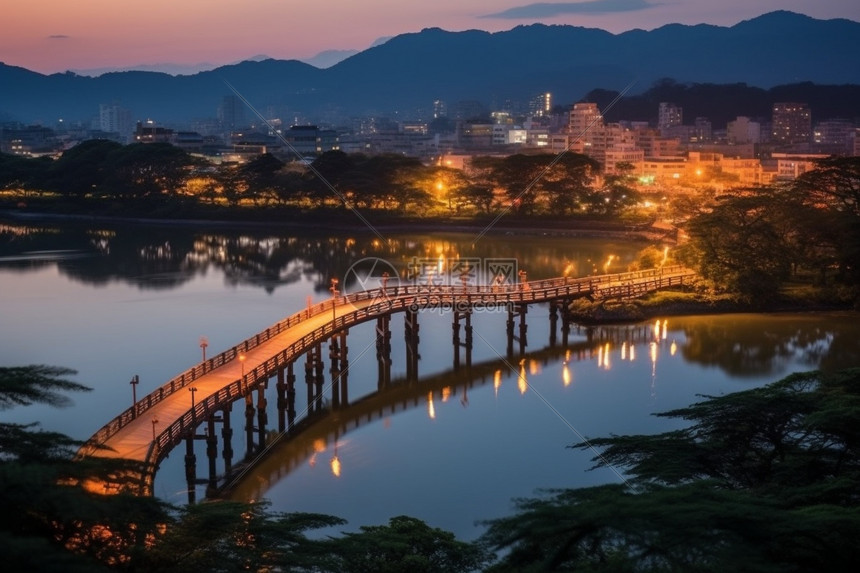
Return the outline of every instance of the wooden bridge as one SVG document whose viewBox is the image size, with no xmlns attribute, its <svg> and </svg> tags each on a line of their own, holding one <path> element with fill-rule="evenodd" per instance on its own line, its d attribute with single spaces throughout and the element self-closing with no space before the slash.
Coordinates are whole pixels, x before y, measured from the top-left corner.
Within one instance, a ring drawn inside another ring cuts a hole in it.
<svg viewBox="0 0 860 573">
<path fill-rule="evenodd" d="M 316 355 L 316 394 L 311 381 L 313 368 L 310 361 L 306 366 L 308 377 L 308 410 L 312 413 L 314 404 L 321 405 L 322 383 L 321 342 L 332 340 L 332 367 L 347 369 L 345 354 L 345 334 L 351 326 L 377 319 L 377 353 L 382 381 L 387 348 L 390 354 L 388 321 L 393 313 L 404 312 L 407 316 L 407 351 L 411 343 L 417 348 L 417 315 L 420 310 L 438 308 L 455 309 L 455 344 L 459 344 L 459 317 L 474 308 L 505 307 L 509 309 L 508 334 L 510 355 L 513 336 L 513 312 L 519 312 L 523 321 L 527 305 L 549 302 L 553 314 L 560 309 L 564 328 L 568 319 L 566 309 L 573 300 L 584 297 L 594 300 L 635 298 L 656 290 L 683 285 L 696 275 L 693 271 L 677 265 L 643 271 L 578 278 L 565 277 L 499 286 L 397 285 L 335 297 L 312 306 L 281 321 L 256 335 L 179 375 L 138 401 L 95 433 L 79 451 L 80 456 L 114 457 L 140 462 L 142 469 L 137 493 L 151 496 L 154 477 L 160 463 L 175 446 L 186 440 L 186 472 L 191 483 L 195 475 L 193 439 L 206 439 L 209 445 L 210 475 L 214 473 L 216 442 L 214 422 L 223 423 L 225 475 L 231 473 L 230 411 L 234 402 L 244 398 L 246 407 L 248 453 L 264 444 L 266 419 L 266 401 L 263 393 L 269 378 L 277 376 L 279 430 L 284 431 L 288 415 L 291 428 L 295 421 L 294 363 L 305 354 Z M 260 444 L 255 446 L 251 433 L 255 411 L 252 395 L 258 393 L 257 412 Z M 471 328 L 466 315 L 466 344 L 471 347 Z M 196 428 L 205 422 L 208 426 L 205 436 L 195 435 Z M 417 349 L 412 372 L 417 376 Z M 343 354 L 335 354 L 339 339 Z M 333 384 L 333 394 L 339 391 L 338 384 Z M 109 492 L 111 484 L 101 484 Z"/>
</svg>

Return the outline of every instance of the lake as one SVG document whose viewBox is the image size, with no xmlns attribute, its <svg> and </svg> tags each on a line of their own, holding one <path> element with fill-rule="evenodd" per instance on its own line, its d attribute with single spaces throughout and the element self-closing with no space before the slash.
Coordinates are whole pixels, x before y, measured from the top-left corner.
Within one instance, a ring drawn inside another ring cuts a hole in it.
<svg viewBox="0 0 860 573">
<path fill-rule="evenodd" d="M 363 404 L 379 387 L 373 322 L 360 325 L 349 332 L 349 399 L 351 405 L 318 422 L 293 440 L 277 443 L 235 489 L 236 499 L 269 499 L 274 510 L 327 512 L 348 519 L 347 531 L 406 513 L 470 540 L 482 532 L 478 521 L 511 513 L 513 498 L 533 495 L 541 488 L 574 487 L 623 480 L 621 468 L 589 471 L 595 452 L 569 449 L 569 445 L 608 434 L 651 433 L 678 427 L 680 423 L 653 414 L 689 404 L 704 395 L 717 395 L 762 385 L 798 371 L 860 365 L 860 326 L 854 313 L 762 314 L 676 317 L 596 329 L 574 328 L 565 347 L 559 338 L 551 346 L 548 306 L 528 308 L 528 343 L 524 355 L 506 356 L 505 312 L 475 311 L 472 366 L 454 371 L 450 312 L 420 312 L 419 381 L 407 383 L 403 315 L 392 317 L 392 377 L 398 388 Z M 32 423 L 84 440 L 132 403 L 132 377 L 138 376 L 137 399 L 202 360 L 201 337 L 206 337 L 208 357 L 221 352 L 310 304 L 330 298 L 331 278 L 340 278 L 340 288 L 349 289 L 350 268 L 363 259 L 384 260 L 400 272 L 421 262 L 512 260 L 531 280 L 625 271 L 646 243 L 562 236 L 562 232 L 475 235 L 467 233 L 393 233 L 384 241 L 370 233 L 334 233 L 325 231 L 132 224 L 23 223 L 0 222 L 0 366 L 46 364 L 74 368 L 73 379 L 94 389 L 74 396 L 71 406 L 59 409 L 37 406 L 3 411 L 5 421 Z M 155 479 L 155 495 L 173 503 L 185 503 L 188 497 L 182 447 L 165 459 Z M 196 443 L 199 478 L 206 472 L 205 443 Z M 236 461 L 244 455 L 241 430 L 233 443 Z M 270 398 L 269 430 L 277 430 L 274 398 Z M 297 405 L 304 405 L 304 384 L 299 377 Z M 242 420 L 242 404 L 234 407 L 234 420 Z"/>
</svg>

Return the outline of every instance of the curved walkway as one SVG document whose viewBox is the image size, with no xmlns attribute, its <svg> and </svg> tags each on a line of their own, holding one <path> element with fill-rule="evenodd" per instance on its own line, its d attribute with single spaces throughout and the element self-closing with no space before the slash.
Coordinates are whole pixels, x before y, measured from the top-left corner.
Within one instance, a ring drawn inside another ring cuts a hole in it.
<svg viewBox="0 0 860 573">
<path fill-rule="evenodd" d="M 633 298 L 652 291 L 682 284 L 696 274 L 680 265 L 652 270 L 577 278 L 564 277 L 504 286 L 432 286 L 422 285 L 400 286 L 359 292 L 316 304 L 281 321 L 234 347 L 179 375 L 143 398 L 109 422 L 91 437 L 80 451 L 78 455 L 122 458 L 143 463 L 142 492 L 148 495 L 157 465 L 169 451 L 212 413 L 241 398 L 260 383 L 295 361 L 313 346 L 354 325 L 395 312 L 443 307 L 474 308 L 491 305 L 540 303 L 553 300 L 568 301 L 582 297 L 594 299 Z"/>
</svg>

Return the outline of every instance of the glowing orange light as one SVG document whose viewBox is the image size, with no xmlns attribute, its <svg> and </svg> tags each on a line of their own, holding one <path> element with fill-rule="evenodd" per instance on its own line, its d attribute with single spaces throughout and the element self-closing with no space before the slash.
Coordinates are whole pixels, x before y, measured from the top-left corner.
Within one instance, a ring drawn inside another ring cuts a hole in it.
<svg viewBox="0 0 860 573">
<path fill-rule="evenodd" d="M 433 398 L 433 392 L 428 392 L 427 402 L 428 406 L 428 414 L 431 419 L 435 419 L 436 416 Z"/>
<path fill-rule="evenodd" d="M 524 359 L 520 361 L 520 369 L 518 377 L 518 388 L 521 394 L 525 393 L 528 387 L 528 382 L 527 382 L 525 365 L 525 361 Z"/>
<path fill-rule="evenodd" d="M 571 384 L 572 378 L 570 370 L 566 361 L 563 365 L 562 373 L 562 377 L 563 383 L 565 387 L 569 386 Z"/>
</svg>

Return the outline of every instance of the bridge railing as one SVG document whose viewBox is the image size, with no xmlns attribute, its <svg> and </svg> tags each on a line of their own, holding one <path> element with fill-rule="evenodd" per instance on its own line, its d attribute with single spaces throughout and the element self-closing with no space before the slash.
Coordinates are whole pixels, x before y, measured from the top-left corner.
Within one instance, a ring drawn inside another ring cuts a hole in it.
<svg viewBox="0 0 860 573">
<path fill-rule="evenodd" d="M 465 296 L 469 304 L 474 304 L 474 297 L 479 295 L 481 304 L 518 303 L 537 302 L 581 294 L 615 283 L 636 281 L 661 276 L 679 275 L 688 276 L 694 273 L 679 265 L 639 271 L 581 277 L 564 277 L 513 284 L 472 286 L 420 284 L 389 286 L 384 289 L 360 291 L 340 297 L 335 301 L 331 299 L 317 303 L 284 319 L 235 346 L 180 374 L 150 393 L 121 413 L 95 433 L 88 442 L 90 447 L 103 443 L 132 421 L 171 394 L 193 382 L 201 376 L 236 359 L 239 355 L 265 342 L 302 322 L 326 312 L 331 312 L 333 307 L 376 300 L 387 302 L 411 296 L 410 304 L 421 306 L 437 306 L 453 303 L 457 298 Z M 371 318 L 360 312 L 339 316 L 333 323 L 333 329 L 324 334 L 344 329 L 347 325 L 342 319 L 352 316 L 362 316 L 360 323 Z M 405 310 L 402 305 L 397 308 L 389 308 L 386 312 Z"/>
</svg>

